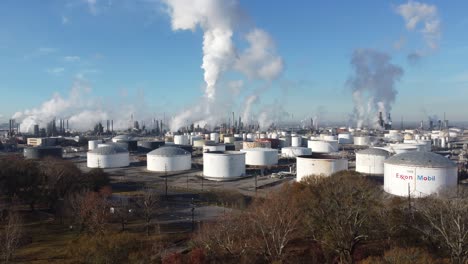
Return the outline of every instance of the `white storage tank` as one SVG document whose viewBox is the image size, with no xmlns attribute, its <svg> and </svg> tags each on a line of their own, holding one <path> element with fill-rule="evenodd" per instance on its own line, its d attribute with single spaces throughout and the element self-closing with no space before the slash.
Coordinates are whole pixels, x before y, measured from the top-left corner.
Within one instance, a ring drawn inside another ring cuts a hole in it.
<svg viewBox="0 0 468 264">
<path fill-rule="evenodd" d="M 246 153 L 246 163 L 247 165 L 258 166 L 270 166 L 278 164 L 278 151 L 274 149 L 268 148 L 251 148 L 247 149 L 242 149 L 241 151 Z"/>
<path fill-rule="evenodd" d="M 88 152 L 87 155 L 87 167 L 92 168 L 116 168 L 129 166 L 130 162 L 129 154 L 128 150 L 121 147 L 116 144 L 112 145 L 97 148 Z"/>
<path fill-rule="evenodd" d="M 147 169 L 151 171 L 160 172 L 170 172 L 190 170 L 191 168 L 191 153 L 181 148 L 169 146 L 164 146 L 152 151 L 147 154 Z"/>
<path fill-rule="evenodd" d="M 329 176 L 334 173 L 340 171 L 348 169 L 348 160 L 335 155 L 313 154 L 312 155 L 300 156 L 296 158 L 296 169 L 297 175 L 296 180 L 301 181 L 305 177 L 315 175 Z"/>
<path fill-rule="evenodd" d="M 356 171 L 367 175 L 378 176 L 383 176 L 384 172 L 384 161 L 390 157 L 390 152 L 382 149 L 373 148 L 366 149 L 356 152 Z"/>
<path fill-rule="evenodd" d="M 214 143 L 219 143 L 220 137 L 219 133 L 210 133 L 210 140 L 216 142 Z"/>
<path fill-rule="evenodd" d="M 124 142 L 119 142 L 115 143 L 112 142 L 108 143 L 98 143 L 98 148 L 112 146 L 118 146 L 123 148 L 127 150 L 128 150 L 128 144 Z"/>
<path fill-rule="evenodd" d="M 371 142 L 370 136 L 354 136 L 354 145 L 363 146 L 368 146 L 372 143 Z"/>
<path fill-rule="evenodd" d="M 321 140 L 309 140 L 308 143 L 308 148 L 310 148 L 311 149 L 313 153 L 331 153 L 339 151 L 338 145 L 338 141 L 336 140 L 329 141 Z"/>
<path fill-rule="evenodd" d="M 396 155 L 388 159 L 384 163 L 384 190 L 391 194 L 399 196 L 408 196 L 408 194 L 414 197 L 422 197 L 439 192 L 442 188 L 453 187 L 457 185 L 457 165 L 452 161 L 445 157 L 435 153 L 414 151 Z"/>
<path fill-rule="evenodd" d="M 418 151 L 418 149 L 416 146 L 407 144 L 390 144 L 389 148 L 393 153 L 398 154 L 415 151 Z"/>
<path fill-rule="evenodd" d="M 173 140 L 174 144 L 179 145 L 189 145 L 189 137 L 186 135 L 174 135 Z"/>
<path fill-rule="evenodd" d="M 310 148 L 302 147 L 287 147 L 281 149 L 281 156 L 284 158 L 294 158 L 298 156 L 309 155 L 313 154 Z"/>
<path fill-rule="evenodd" d="M 204 153 L 209 152 L 216 152 L 225 151 L 226 149 L 226 145 L 224 144 L 205 144 L 203 147 L 203 151 Z"/>
<path fill-rule="evenodd" d="M 302 145 L 302 137 L 298 136 L 292 136 L 291 139 L 291 146 L 294 147 L 301 147 Z"/>
<path fill-rule="evenodd" d="M 102 143 L 102 140 L 91 140 L 89 141 L 88 142 L 88 150 L 93 150 L 99 147 L 97 146 Z"/>
<path fill-rule="evenodd" d="M 222 151 L 218 152 L 208 152 L 203 154 L 203 177 L 212 180 L 223 181 L 234 180 L 239 178 L 245 176 L 246 170 L 246 153 L 237 151 Z"/>
</svg>

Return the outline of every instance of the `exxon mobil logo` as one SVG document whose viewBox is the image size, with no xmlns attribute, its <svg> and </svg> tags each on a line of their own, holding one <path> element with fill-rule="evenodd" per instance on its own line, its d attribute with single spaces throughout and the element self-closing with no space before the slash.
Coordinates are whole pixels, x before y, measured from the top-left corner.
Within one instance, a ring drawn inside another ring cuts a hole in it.
<svg viewBox="0 0 468 264">
<path fill-rule="evenodd" d="M 416 178 L 419 181 L 435 181 L 436 179 L 436 177 L 434 176 L 429 176 L 417 175 Z M 402 180 L 413 180 L 413 176 L 412 175 L 408 175 L 397 173 L 396 174 L 396 178 Z"/>
</svg>

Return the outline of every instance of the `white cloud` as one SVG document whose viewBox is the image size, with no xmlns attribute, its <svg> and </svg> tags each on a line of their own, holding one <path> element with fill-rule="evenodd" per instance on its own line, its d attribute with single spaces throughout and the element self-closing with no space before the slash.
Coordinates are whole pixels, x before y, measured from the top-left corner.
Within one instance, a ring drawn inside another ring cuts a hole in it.
<svg viewBox="0 0 468 264">
<path fill-rule="evenodd" d="M 65 56 L 63 59 L 67 62 L 76 62 L 80 61 L 80 57 L 78 56 Z"/>
<path fill-rule="evenodd" d="M 88 6 L 89 10 L 93 15 L 97 15 L 98 12 L 97 7 L 97 0 L 84 0 L 85 2 Z"/>
<path fill-rule="evenodd" d="M 68 24 L 69 20 L 69 18 L 63 15 L 62 14 L 61 20 L 63 25 Z"/>
<path fill-rule="evenodd" d="M 65 69 L 61 67 L 57 67 L 55 68 L 50 68 L 46 70 L 46 72 L 52 75 L 59 75 L 65 71 Z"/>
<path fill-rule="evenodd" d="M 256 28 L 247 34 L 246 38 L 250 45 L 238 58 L 235 68 L 243 73 L 252 79 L 261 79 L 270 81 L 277 78 L 281 73 L 283 69 L 283 61 L 281 57 L 276 54 L 274 42 L 268 33 L 260 29 Z"/>
<path fill-rule="evenodd" d="M 431 5 L 414 1 L 409 1 L 408 3 L 400 5 L 396 8 L 396 12 L 401 15 L 404 19 L 406 23 L 406 28 L 410 31 L 419 31 L 423 36 L 428 46 L 432 49 L 437 49 L 441 34 L 440 20 L 437 8 L 435 5 Z"/>
</svg>

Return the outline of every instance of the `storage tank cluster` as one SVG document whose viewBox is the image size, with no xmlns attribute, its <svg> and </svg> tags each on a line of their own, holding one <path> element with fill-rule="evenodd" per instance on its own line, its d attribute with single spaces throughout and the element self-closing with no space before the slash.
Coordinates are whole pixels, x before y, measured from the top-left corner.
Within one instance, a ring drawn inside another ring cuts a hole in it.
<svg viewBox="0 0 468 264">
<path fill-rule="evenodd" d="M 222 181 L 226 181 L 239 179 L 241 177 L 245 176 L 246 170 L 246 153 L 237 151 L 217 151 L 215 152 L 205 152 L 203 155 L 203 177 L 211 180 Z"/>
<path fill-rule="evenodd" d="M 356 152 L 356 171 L 367 175 L 374 176 L 384 176 L 384 161 L 391 156 L 390 152 L 382 149 L 376 148 L 370 148 L 366 149 Z"/>
<path fill-rule="evenodd" d="M 129 166 L 130 162 L 129 152 L 124 148 L 116 144 L 111 145 L 99 147 L 90 151 L 88 151 L 87 156 L 87 167 L 92 168 L 116 168 Z"/>
<path fill-rule="evenodd" d="M 421 197 L 436 193 L 445 188 L 453 187 L 457 185 L 457 165 L 447 158 L 438 154 L 432 152 L 428 152 L 412 151 L 414 152 L 401 153 L 387 159 L 384 163 L 384 190 L 391 194 L 399 196 L 406 196 Z"/>
<path fill-rule="evenodd" d="M 336 172 L 348 169 L 348 160 L 335 155 L 315 154 L 310 155 L 300 156 L 296 157 L 296 180 L 301 181 L 305 177 L 315 175 L 329 176 Z"/>
<path fill-rule="evenodd" d="M 183 149 L 176 147 L 168 146 L 164 146 L 152 151 L 147 154 L 147 168 L 149 171 L 162 172 L 173 172 L 189 170 L 191 169 L 191 153 Z"/>
</svg>

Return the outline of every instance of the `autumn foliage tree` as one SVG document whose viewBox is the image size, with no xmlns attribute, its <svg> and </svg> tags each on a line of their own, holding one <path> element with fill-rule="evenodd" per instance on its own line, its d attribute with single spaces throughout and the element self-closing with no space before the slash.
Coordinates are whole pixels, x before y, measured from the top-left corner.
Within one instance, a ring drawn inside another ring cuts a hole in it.
<svg viewBox="0 0 468 264">
<path fill-rule="evenodd" d="M 382 198 L 380 190 L 371 182 L 358 173 L 346 171 L 335 174 L 329 177 L 309 177 L 300 183 L 295 187 L 301 190 L 300 198 L 301 207 L 304 208 L 304 220 L 305 225 L 313 239 L 319 243 L 325 251 L 330 253 L 331 256 L 337 256 L 340 263 L 354 263 L 353 255 L 358 245 L 364 241 L 377 236 L 380 229 L 376 225 L 381 219 L 381 215 L 380 211 Z"/>
</svg>

